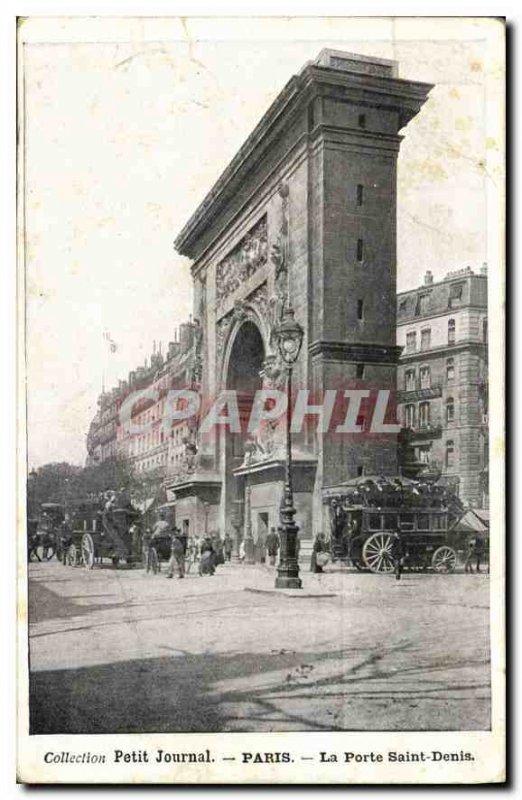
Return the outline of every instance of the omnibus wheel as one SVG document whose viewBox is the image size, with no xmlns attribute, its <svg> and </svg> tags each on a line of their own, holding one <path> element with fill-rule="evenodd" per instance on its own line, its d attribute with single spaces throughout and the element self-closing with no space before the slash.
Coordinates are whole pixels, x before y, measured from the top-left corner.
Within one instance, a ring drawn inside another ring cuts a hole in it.
<svg viewBox="0 0 522 800">
<path fill-rule="evenodd" d="M 457 561 L 457 556 L 454 549 L 446 545 L 444 545 L 435 550 L 432 557 L 432 566 L 435 571 L 439 573 L 445 574 L 454 572 Z"/>
<path fill-rule="evenodd" d="M 82 536 L 81 545 L 82 559 L 84 566 L 88 569 L 93 569 L 95 561 L 95 554 L 94 543 L 93 539 L 91 535 L 86 533 Z"/>
<path fill-rule="evenodd" d="M 362 552 L 363 562 L 370 571 L 381 574 L 388 574 L 394 572 L 394 564 L 392 556 L 393 538 L 391 534 L 385 532 L 373 534 L 365 541 Z"/>
</svg>

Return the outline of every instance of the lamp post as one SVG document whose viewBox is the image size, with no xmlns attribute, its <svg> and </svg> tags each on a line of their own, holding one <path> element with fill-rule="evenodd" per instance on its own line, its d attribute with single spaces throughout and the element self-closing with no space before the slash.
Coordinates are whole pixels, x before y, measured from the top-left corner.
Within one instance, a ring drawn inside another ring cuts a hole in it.
<svg viewBox="0 0 522 800">
<path fill-rule="evenodd" d="M 245 500 L 244 538 L 245 552 L 245 564 L 255 564 L 254 551 L 254 541 L 252 533 L 251 500 L 251 492 L 250 477 L 248 473 L 246 475 Z"/>
<path fill-rule="evenodd" d="M 296 511 L 293 499 L 291 432 L 292 375 L 293 367 L 299 355 L 304 333 L 303 329 L 295 319 L 293 309 L 289 303 L 283 314 L 282 321 L 275 331 L 275 338 L 280 355 L 287 371 L 287 401 L 285 478 L 283 494 L 280 509 L 280 524 L 278 529 L 281 544 L 278 571 L 275 583 L 275 588 L 289 589 L 302 588 L 302 582 L 299 576 L 299 568 L 296 553 L 296 544 L 298 528 L 294 520 Z"/>
<path fill-rule="evenodd" d="M 204 534 L 205 538 L 207 537 L 208 533 L 208 521 L 209 509 L 209 505 L 208 501 L 203 503 L 204 507 L 205 520 L 204 523 Z"/>
</svg>

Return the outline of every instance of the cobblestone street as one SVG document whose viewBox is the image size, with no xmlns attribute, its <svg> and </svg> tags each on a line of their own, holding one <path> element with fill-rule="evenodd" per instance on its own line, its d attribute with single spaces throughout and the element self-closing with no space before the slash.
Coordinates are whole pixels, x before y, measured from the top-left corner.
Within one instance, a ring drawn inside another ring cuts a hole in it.
<svg viewBox="0 0 522 800">
<path fill-rule="evenodd" d="M 315 575 L 302 571 L 303 591 L 285 594 L 273 591 L 274 571 L 266 567 L 223 565 L 213 577 L 166 581 L 164 575 L 152 576 L 139 569 L 114 569 L 106 565 L 92 569 L 65 567 L 55 561 L 29 566 L 31 698 L 31 733 L 75 733 L 320 730 L 485 730 L 490 726 L 489 632 L 488 627 L 489 576 L 406 574 L 399 583 L 393 577 L 342 571 Z"/>
</svg>

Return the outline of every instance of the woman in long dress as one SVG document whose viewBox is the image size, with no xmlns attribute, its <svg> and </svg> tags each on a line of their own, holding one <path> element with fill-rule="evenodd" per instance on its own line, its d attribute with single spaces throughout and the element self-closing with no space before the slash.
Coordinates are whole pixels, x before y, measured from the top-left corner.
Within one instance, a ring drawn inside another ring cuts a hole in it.
<svg viewBox="0 0 522 800">
<path fill-rule="evenodd" d="M 323 566 L 316 560 L 319 553 L 328 553 L 328 546 L 324 534 L 320 532 L 317 535 L 314 541 L 311 558 L 310 571 L 314 573 L 323 573 Z"/>
</svg>

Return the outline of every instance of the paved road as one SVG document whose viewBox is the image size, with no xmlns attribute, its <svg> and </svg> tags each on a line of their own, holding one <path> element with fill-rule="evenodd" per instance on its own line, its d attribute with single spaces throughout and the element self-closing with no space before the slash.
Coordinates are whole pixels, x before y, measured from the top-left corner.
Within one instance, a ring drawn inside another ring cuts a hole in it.
<svg viewBox="0 0 522 800">
<path fill-rule="evenodd" d="M 488 602 L 489 576 L 410 574 L 397 583 L 392 576 L 335 572 L 319 576 L 303 573 L 305 589 L 291 597 L 272 592 L 273 574 L 268 568 L 225 565 L 212 577 L 167 581 L 163 575 L 147 576 L 142 570 L 65 568 L 55 561 L 29 566 L 30 598 L 31 733 L 105 733 L 128 732 L 325 730 L 487 730 L 490 721 Z"/>
</svg>

